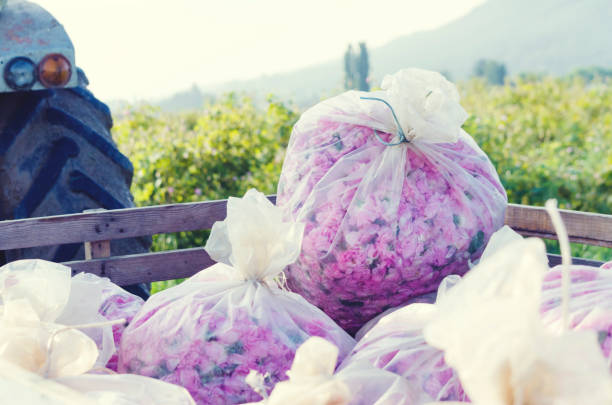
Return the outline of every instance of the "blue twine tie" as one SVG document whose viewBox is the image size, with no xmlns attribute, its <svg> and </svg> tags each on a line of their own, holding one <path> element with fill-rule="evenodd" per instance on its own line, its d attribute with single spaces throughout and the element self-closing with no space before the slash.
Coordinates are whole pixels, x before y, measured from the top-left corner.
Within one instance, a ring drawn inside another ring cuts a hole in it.
<svg viewBox="0 0 612 405">
<path fill-rule="evenodd" d="M 399 145 L 403 143 L 410 143 L 411 140 L 407 139 L 407 138 L 391 105 L 385 100 L 380 98 L 374 97 L 360 97 L 360 99 L 365 100 L 372 100 L 379 101 L 383 103 L 389 107 L 398 129 L 398 133 L 399 141 L 394 143 L 387 142 L 382 139 L 378 132 L 374 128 L 374 132 L 377 138 L 383 145 L 388 146 L 394 146 Z"/>
</svg>

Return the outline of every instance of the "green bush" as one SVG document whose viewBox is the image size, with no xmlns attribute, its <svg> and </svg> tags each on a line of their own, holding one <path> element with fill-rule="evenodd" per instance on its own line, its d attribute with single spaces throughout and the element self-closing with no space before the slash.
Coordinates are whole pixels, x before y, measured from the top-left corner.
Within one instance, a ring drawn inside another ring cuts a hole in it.
<svg viewBox="0 0 612 405">
<path fill-rule="evenodd" d="M 560 206 L 575 210 L 608 213 L 612 213 L 612 149 L 608 147 L 612 142 L 612 86 L 603 82 L 585 83 L 581 78 L 565 79 L 544 78 L 540 80 L 518 80 L 504 86 L 488 86 L 482 81 L 474 80 L 463 84 L 461 89 L 463 106 L 471 115 L 464 127 L 488 155 L 494 164 L 507 191 L 510 202 L 542 206 L 548 198 L 557 198 Z M 610 259 L 609 250 L 575 245 L 574 255 L 604 259 Z"/>
<path fill-rule="evenodd" d="M 508 193 L 510 202 L 542 206 L 548 198 L 558 198 L 561 207 L 593 212 L 612 213 L 612 124 L 612 88 L 608 81 L 594 80 L 588 82 L 576 75 L 569 78 L 532 77 L 528 76 L 507 81 L 504 86 L 492 86 L 478 79 L 461 84 L 462 104 L 471 115 L 464 126 L 492 160 Z M 291 129 L 298 117 L 298 111 L 272 98 L 263 108 L 257 108 L 249 98 L 231 94 L 198 112 L 169 114 L 150 107 L 135 108 L 117 120 L 114 135 L 121 149 L 133 162 L 135 169 L 133 191 L 137 206 L 218 199 L 241 195 L 252 186 L 266 193 L 274 193 Z M 208 232 L 196 232 L 155 236 L 153 250 L 175 249 L 204 245 Z M 574 255 L 605 260 L 612 258 L 607 249 L 574 245 Z"/>
<path fill-rule="evenodd" d="M 297 115 L 293 109 L 271 98 L 263 109 L 256 108 L 251 99 L 231 94 L 197 113 L 167 114 L 149 106 L 143 106 L 130 110 L 117 120 L 113 132 L 122 152 L 129 156 L 134 166 L 134 176 L 132 190 L 136 205 L 142 206 L 221 199 L 244 194 L 249 188 L 254 187 L 265 193 L 274 193 L 288 139 Z M 209 231 L 157 235 L 153 237 L 154 251 L 204 246 Z M 154 292 L 168 283 L 160 283 L 153 286 Z"/>
</svg>

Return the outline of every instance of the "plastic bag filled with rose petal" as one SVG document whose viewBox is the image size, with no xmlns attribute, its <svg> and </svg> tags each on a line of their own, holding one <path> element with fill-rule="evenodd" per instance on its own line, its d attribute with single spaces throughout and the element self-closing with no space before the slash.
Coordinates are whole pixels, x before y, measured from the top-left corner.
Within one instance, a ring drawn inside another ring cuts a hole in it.
<svg viewBox="0 0 612 405">
<path fill-rule="evenodd" d="M 440 290 L 444 291 L 449 288 L 460 280 L 460 276 L 456 275 L 451 275 L 444 278 L 437 291 L 427 293 L 410 298 L 404 305 L 388 309 L 367 322 L 356 332 L 355 337 L 358 341 L 381 319 L 387 315 L 401 308 L 414 303 L 422 303 L 431 304 L 435 303 L 438 294 Z M 470 268 L 479 262 L 484 260 L 494 252 L 508 244 L 516 240 L 522 239 L 522 236 L 517 233 L 505 224 L 502 228 L 492 234 L 480 258 L 475 263 L 471 263 Z"/>
<path fill-rule="evenodd" d="M 78 275 L 71 279 L 71 269 L 58 263 L 35 259 L 13 261 L 0 268 L 0 303 L 4 308 L 2 319 L 7 328 L 20 328 L 29 322 L 39 322 L 43 325 L 50 325 L 47 332 L 35 332 L 44 334 L 60 328 L 52 325 L 58 324 L 67 326 L 100 322 L 107 320 L 97 312 L 102 302 L 102 285 L 98 277 L 93 276 L 96 280 L 92 281 L 87 277 Z M 87 335 L 95 342 L 98 349 L 95 367 L 104 367 L 115 351 L 111 326 L 102 325 L 98 327 L 73 332 Z M 4 330 L 0 331 L 6 339 L 14 340 L 14 336 Z M 22 330 L 23 333 L 35 333 L 27 328 Z"/>
<path fill-rule="evenodd" d="M 612 273 L 610 269 L 612 262 L 603 264 L 600 268 L 583 265 L 573 265 L 569 267 L 570 282 L 569 319 L 569 328 L 573 330 L 591 330 L 596 332 L 600 346 L 612 372 Z M 542 285 L 541 319 L 547 329 L 559 333 L 563 328 L 562 305 L 562 266 L 559 265 L 544 273 Z M 507 225 L 493 235 L 482 256 L 481 261 L 502 248 L 510 242 L 523 239 L 520 235 L 512 230 Z"/>
<path fill-rule="evenodd" d="M 90 273 L 80 273 L 71 278 L 71 294 L 68 307 L 75 308 L 78 312 L 71 315 L 59 318 L 57 322 L 69 324 L 93 322 L 92 313 L 97 313 L 100 320 L 111 320 L 124 319 L 126 323 L 119 323 L 112 325 L 112 340 L 115 346 L 112 354 L 106 363 L 105 367 L 113 371 L 117 371 L 117 352 L 123 331 L 145 302 L 143 299 L 126 291 L 106 278 L 99 277 Z M 98 343 L 100 342 L 99 329 L 83 330 Z M 104 338 L 108 339 L 110 335 L 105 334 Z M 74 318 L 78 313 L 79 319 Z"/>
<path fill-rule="evenodd" d="M 443 279 L 438 288 L 438 291 L 421 295 L 410 299 L 405 305 L 391 308 L 373 318 L 360 328 L 355 335 L 355 339 L 359 342 L 378 322 L 392 313 L 404 308 L 409 305 L 418 303 L 421 304 L 434 304 L 438 295 L 443 293 L 457 283 L 462 278 L 457 275 L 450 275 Z"/>
<path fill-rule="evenodd" d="M 257 403 L 261 405 L 283 405 L 287 404 L 300 405 L 413 405 L 417 395 L 411 385 L 407 381 L 396 375 L 377 369 L 366 363 L 357 364 L 334 374 L 338 351 L 337 347 L 324 339 L 317 337 L 311 337 L 297 351 L 291 369 L 287 372 L 289 380 L 280 382 L 276 385 L 268 398 Z M 257 373 L 252 373 L 246 378 L 255 389 L 261 384 L 262 376 Z"/>
<path fill-rule="evenodd" d="M 277 203 L 287 217 L 306 224 L 301 255 L 287 270 L 288 286 L 322 309 L 352 334 L 367 321 L 388 308 L 405 304 L 411 297 L 435 291 L 441 280 L 449 274 L 464 274 L 480 255 L 491 234 L 503 225 L 507 200 L 505 191 L 491 162 L 461 126 L 468 115 L 459 104 L 459 96 L 455 86 L 438 73 L 415 69 L 406 69 L 383 79 L 382 90 L 370 93 L 350 91 L 319 103 L 305 112 L 294 127 L 287 150 L 278 186 Z"/>
<path fill-rule="evenodd" d="M 136 375 L 125 374 L 109 375 L 101 375 L 88 374 L 75 377 L 64 377 L 56 379 L 55 381 L 80 393 L 94 400 L 97 405 L 194 405 L 195 403 L 187 391 L 182 387 L 154 379 Z"/>
<path fill-rule="evenodd" d="M 419 398 L 414 405 L 435 401 L 467 401 L 468 397 L 464 392 L 456 372 L 444 362 L 444 353 L 426 342 L 423 335 L 423 329 L 428 322 L 432 320 L 436 310 L 435 301 L 442 298 L 451 288 L 460 282 L 461 277 L 457 275 L 450 275 L 443 280 L 435 294 L 431 293 L 411 299 L 422 303 L 389 309 L 384 316 L 378 316 L 369 321 L 356 333 L 358 343 L 340 367 L 341 369 L 357 362 L 366 361 L 375 366 L 402 376 L 407 379 L 418 384 L 420 388 Z M 480 259 L 481 262 L 488 259 L 493 253 L 518 240 L 522 240 L 521 236 L 506 225 L 492 235 Z"/>
<path fill-rule="evenodd" d="M 38 326 L 32 322 L 19 328 L 12 327 L 4 329 L 0 341 L 3 349 L 0 355 L 0 392 L 4 398 L 10 398 L 12 403 L 29 404 L 136 405 L 193 405 L 194 401 L 184 388 L 147 377 L 130 375 L 109 375 L 89 374 L 97 356 L 97 350 L 93 340 L 77 330 L 63 325 L 42 323 Z M 6 390 L 1 386 L 8 380 L 10 390 Z M 6 333 L 14 335 L 12 340 L 7 339 Z"/>
<path fill-rule="evenodd" d="M 300 251 L 303 229 L 301 224 L 283 221 L 281 212 L 263 194 L 251 189 L 243 198 L 229 198 L 227 206 L 227 219 L 214 224 L 205 248 L 211 257 L 219 263 L 176 286 L 153 295 L 124 332 L 119 353 L 119 371 L 154 377 L 186 387 L 198 404 L 238 404 L 262 398 L 243 380 L 251 369 L 268 374 L 265 385 L 270 389 L 277 382 L 285 379 L 297 349 L 309 336 L 322 336 L 340 347 L 341 359 L 347 355 L 355 341 L 321 311 L 298 295 L 278 288 L 276 280 L 286 266 L 295 260 Z M 214 272 L 214 277 L 206 277 L 208 271 Z M 226 273 L 224 280 L 218 275 Z"/>
<path fill-rule="evenodd" d="M 462 388 L 461 383 L 455 371 L 444 362 L 444 352 L 428 344 L 425 340 L 423 334 L 423 328 L 432 320 L 437 308 L 435 304 L 415 303 L 398 309 L 383 317 L 363 335 L 348 357 L 340 365 L 339 370 L 365 363 L 403 377 L 416 388 L 413 405 L 423 404 L 433 401 L 467 401 L 468 399 Z M 452 275 L 444 279 L 440 287 L 438 295 L 442 297 L 447 291 L 460 281 L 460 276 Z"/>
<path fill-rule="evenodd" d="M 45 378 L 0 358 L 0 392 L 3 399 L 2 403 L 19 404 L 54 405 L 193 405 L 194 403 L 184 388 L 165 383 L 157 380 L 139 376 L 127 375 L 83 375 L 53 379 Z"/>
<path fill-rule="evenodd" d="M 101 357 L 95 340 L 80 330 L 107 328 L 110 335 L 110 324 L 98 314 L 100 286 L 100 278 L 79 277 L 73 284 L 70 269 L 64 266 L 39 260 L 23 260 L 3 267 L 0 273 L 0 376 L 11 371 L 15 383 L 13 387 L 38 386 L 32 394 L 39 393 L 40 402 L 26 402 L 30 394 L 16 395 L 24 398 L 25 403 L 44 403 L 48 397 L 50 403 L 63 400 L 67 403 L 74 403 L 81 397 L 92 398 L 96 401 L 83 400 L 79 403 L 141 405 L 194 404 L 186 389 L 141 376 L 113 376 L 88 374 L 100 368 Z M 109 345 L 113 346 L 111 334 Z"/>
<path fill-rule="evenodd" d="M 437 302 L 438 309 L 432 321 L 425 326 L 424 335 L 428 343 L 444 351 L 445 361 L 457 371 L 464 389 L 473 403 L 481 405 L 507 405 L 524 404 L 543 405 L 554 404 L 575 405 L 591 403 L 612 404 L 612 382 L 594 332 L 571 331 L 556 335 L 547 330 L 540 319 L 542 278 L 548 269 L 548 262 L 543 241 L 536 239 L 517 240 L 497 251 L 470 271 L 464 278 Z M 435 402 L 441 405 L 449 402 Z"/>
<path fill-rule="evenodd" d="M 59 405 L 98 405 L 94 400 L 89 398 L 82 394 L 52 380 L 44 378 L 36 374 L 26 370 L 10 362 L 0 358 L 0 394 L 3 398 L 2 403 L 13 404 Z"/>
<path fill-rule="evenodd" d="M 112 331 L 115 346 L 118 350 L 124 330 L 141 308 L 144 303 L 143 299 L 135 295 L 130 293 L 113 283 L 109 279 L 98 277 L 92 274 L 85 273 L 81 273 L 73 278 L 73 282 L 78 276 L 93 282 L 97 282 L 101 284 L 101 303 L 98 309 L 98 313 L 108 320 L 125 319 L 125 323 L 116 324 L 112 326 Z M 118 354 L 116 350 L 108 361 L 106 367 L 111 370 L 117 371 Z"/>
<path fill-rule="evenodd" d="M 587 266 L 575 265 L 570 267 L 570 276 L 569 327 L 573 330 L 588 330 L 596 332 L 601 349 L 607 360 L 608 366 L 612 373 L 612 270 Z M 551 330 L 558 332 L 562 330 L 563 321 L 562 312 L 562 295 L 561 280 L 562 270 L 561 266 L 557 266 L 544 275 L 542 297 L 541 315 L 543 323 Z"/>
</svg>

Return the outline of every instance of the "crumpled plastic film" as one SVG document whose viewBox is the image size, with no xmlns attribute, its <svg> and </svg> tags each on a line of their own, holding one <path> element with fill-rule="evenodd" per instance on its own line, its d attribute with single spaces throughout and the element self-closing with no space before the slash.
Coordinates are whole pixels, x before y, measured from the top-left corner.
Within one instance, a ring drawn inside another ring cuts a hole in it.
<svg viewBox="0 0 612 405">
<path fill-rule="evenodd" d="M 600 268 L 583 265 L 572 265 L 567 268 L 570 280 L 569 289 L 570 296 L 568 308 L 569 322 L 568 327 L 573 330 L 590 330 L 596 332 L 601 349 L 612 373 L 612 271 L 610 271 L 611 263 L 605 263 Z M 541 305 L 541 319 L 547 330 L 556 333 L 563 332 L 562 280 L 563 266 L 559 265 L 544 273 L 542 282 Z M 492 236 L 480 260 L 482 261 L 512 241 L 524 239 L 509 227 L 505 226 Z"/>
<path fill-rule="evenodd" d="M 141 298 L 127 292 L 107 279 L 88 273 L 79 273 L 71 278 L 71 270 L 66 266 L 56 263 L 35 259 L 12 262 L 0 267 L 0 303 L 5 302 L 10 308 L 11 302 L 20 299 L 26 300 L 40 321 L 68 325 L 102 323 L 97 327 L 87 328 L 80 331 L 94 340 L 98 348 L 99 354 L 95 367 L 108 367 L 116 371 L 116 351 L 126 324 L 102 325 L 107 321 L 125 319 L 127 323 L 135 316 L 144 302 Z M 4 316 L 9 316 L 13 313 L 20 317 L 19 313 L 10 311 Z"/>
<path fill-rule="evenodd" d="M 80 330 L 105 328 L 109 335 L 112 322 L 107 321 L 98 313 L 102 295 L 102 285 L 109 282 L 91 275 L 85 275 L 71 279 L 71 270 L 65 266 L 40 260 L 26 260 L 10 263 L 0 268 L 0 377 L 10 374 L 10 399 L 19 403 L 123 405 L 193 405 L 193 400 L 184 388 L 139 376 L 86 374 L 95 371 L 100 358 L 96 341 Z M 112 335 L 105 341 L 113 348 Z M 6 380 L 0 379 L 0 388 Z M 2 394 L 5 398 L 7 393 L 2 389 Z M 109 357 L 105 355 L 104 364 Z"/>
<path fill-rule="evenodd" d="M 1 358 L 0 359 L 0 392 L 3 398 L 3 402 L 10 398 L 10 404 L 73 405 L 100 405 L 94 400 L 82 394 L 52 380 L 46 379 L 40 376 Z"/>
<path fill-rule="evenodd" d="M 75 377 L 63 377 L 56 380 L 60 384 L 73 389 L 95 400 L 97 405 L 195 405 L 187 391 L 182 387 L 157 380 L 140 376 L 127 374 L 107 375 L 99 375 L 88 374 Z"/>
<path fill-rule="evenodd" d="M 0 297 L 2 305 L 0 316 L 0 356 L 31 371 L 49 377 L 82 374 L 96 365 L 103 367 L 114 350 L 110 326 L 104 327 L 108 337 L 101 356 L 94 341 L 81 331 L 67 327 L 66 323 L 79 324 L 89 316 L 88 323 L 99 321 L 102 318 L 98 315 L 95 299 L 92 306 L 81 310 L 78 306 L 79 302 L 70 300 L 81 292 L 71 288 L 71 270 L 66 266 L 41 260 L 20 260 L 0 267 Z M 58 319 L 63 319 L 64 324 L 59 323 Z M 93 293 L 89 289 L 84 293 Z"/>
<path fill-rule="evenodd" d="M 338 354 L 338 348 L 323 338 L 311 337 L 297 351 L 293 364 L 288 372 L 289 380 L 277 383 L 269 397 L 258 404 L 265 405 L 283 405 L 287 404 L 304 405 L 413 405 L 417 396 L 415 390 L 408 382 L 400 377 L 373 367 L 366 363 L 361 363 L 338 372 L 334 374 L 334 368 Z M 256 374 L 250 374 L 248 378 L 250 383 L 257 387 Z"/>
<path fill-rule="evenodd" d="M 573 265 L 569 270 L 571 280 L 569 308 L 569 328 L 573 330 L 590 330 L 596 333 L 600 347 L 607 361 L 611 373 L 612 371 L 612 270 L 580 265 Z M 561 266 L 557 266 L 545 274 L 543 282 L 541 317 L 548 330 L 559 333 L 563 330 L 561 274 L 562 270 Z"/>
<path fill-rule="evenodd" d="M 284 221 L 279 210 L 261 193 L 250 189 L 243 198 L 229 198 L 227 206 L 227 216 L 224 221 L 215 223 L 205 248 L 211 257 L 219 262 L 178 285 L 153 295 L 124 332 L 119 353 L 118 371 L 150 376 L 186 387 L 198 404 L 237 404 L 260 399 L 260 395 L 251 389 L 244 380 L 251 369 L 270 374 L 265 382 L 268 392 L 276 382 L 284 380 L 298 347 L 311 336 L 321 336 L 339 346 L 341 359 L 346 356 L 354 344 L 354 340 L 319 309 L 305 301 L 301 296 L 279 288 L 283 268 L 296 259 L 301 247 L 303 225 L 292 221 Z"/>
<path fill-rule="evenodd" d="M 445 361 L 457 371 L 464 389 L 473 403 L 481 405 L 505 405 L 526 404 L 541 405 L 556 404 L 571 405 L 612 403 L 612 382 L 594 332 L 572 331 L 557 335 L 546 330 L 540 319 L 542 278 L 548 269 L 544 243 L 537 238 L 513 241 L 497 251 L 474 268 L 438 302 L 439 308 L 433 320 L 425 327 L 424 334 L 428 343 L 445 351 Z M 441 405 L 448 402 L 436 402 Z"/>
</svg>

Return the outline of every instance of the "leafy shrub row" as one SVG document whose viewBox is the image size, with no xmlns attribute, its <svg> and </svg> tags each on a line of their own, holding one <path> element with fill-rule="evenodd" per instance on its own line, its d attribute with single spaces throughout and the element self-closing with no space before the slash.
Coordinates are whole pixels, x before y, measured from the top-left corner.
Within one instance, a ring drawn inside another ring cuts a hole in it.
<svg viewBox="0 0 612 405">
<path fill-rule="evenodd" d="M 587 82 L 576 76 L 570 79 L 544 77 L 535 79 L 526 78 L 509 81 L 503 86 L 492 86 L 479 79 L 460 84 L 463 106 L 471 114 L 464 127 L 491 158 L 508 192 L 510 202 L 541 206 L 549 198 L 557 198 L 562 207 L 585 211 L 612 213 L 612 110 L 612 85 L 596 80 Z M 135 172 L 132 191 L 138 206 L 217 199 L 243 194 L 251 186 L 267 193 L 274 193 L 291 129 L 300 113 L 287 104 L 271 98 L 264 107 L 258 107 L 247 97 L 230 94 L 197 112 L 168 114 L 147 106 L 131 109 L 117 120 L 113 133 L 121 149 L 134 162 Z M 206 232 L 156 236 L 153 249 L 158 250 L 202 246 L 207 236 Z M 611 258 L 607 250 L 574 246 L 574 255 L 603 259 Z"/>
<path fill-rule="evenodd" d="M 481 81 L 471 81 L 461 86 L 462 104 L 471 115 L 464 127 L 475 139 L 492 160 L 508 193 L 509 202 L 542 206 L 548 198 L 557 198 L 561 207 L 583 211 L 612 213 L 612 149 L 608 146 L 612 145 L 612 83 L 598 80 L 587 82 L 577 76 L 570 79 L 564 79 L 545 77 L 535 81 L 517 80 L 502 86 L 490 86 Z M 609 250 L 598 248 L 575 245 L 573 249 L 574 255 L 605 260 L 612 258 Z"/>
</svg>

